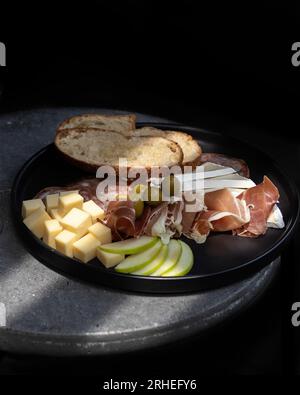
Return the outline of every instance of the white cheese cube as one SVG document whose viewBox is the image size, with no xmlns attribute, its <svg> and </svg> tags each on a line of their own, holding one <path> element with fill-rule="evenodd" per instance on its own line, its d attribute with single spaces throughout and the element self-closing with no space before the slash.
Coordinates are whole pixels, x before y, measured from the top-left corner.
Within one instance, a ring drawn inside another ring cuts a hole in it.
<svg viewBox="0 0 300 395">
<path fill-rule="evenodd" d="M 78 238 L 78 236 L 74 233 L 67 230 L 64 230 L 58 234 L 55 238 L 56 249 L 63 254 L 69 257 L 73 257 L 73 244 Z"/>
<path fill-rule="evenodd" d="M 42 200 L 40 199 L 30 199 L 32 200 L 27 200 L 23 201 L 22 206 L 22 217 L 25 218 L 32 214 L 32 213 L 40 208 L 46 209 L 45 208 L 45 206 Z"/>
<path fill-rule="evenodd" d="M 59 214 L 62 216 L 66 215 L 72 208 L 75 208 L 82 209 L 83 201 L 83 197 L 80 195 L 76 193 L 73 193 L 62 196 L 59 197 L 58 210 Z"/>
<path fill-rule="evenodd" d="M 85 263 L 95 258 L 96 256 L 96 250 L 97 248 L 100 244 L 99 240 L 95 238 L 92 234 L 89 233 L 83 237 L 75 242 L 74 241 L 73 248 L 73 254 L 76 258 Z"/>
<path fill-rule="evenodd" d="M 103 251 L 98 248 L 97 249 L 97 257 L 103 265 L 107 268 L 113 267 L 114 266 L 121 262 L 121 261 L 125 259 L 125 255 L 120 254 L 108 253 Z"/>
<path fill-rule="evenodd" d="M 58 193 L 54 194 L 50 194 L 46 196 L 46 208 L 48 213 L 50 213 L 50 210 L 59 208 L 58 207 L 59 195 Z"/>
<path fill-rule="evenodd" d="M 79 238 L 86 234 L 88 231 L 88 229 L 92 224 L 91 216 L 82 210 L 81 210 L 77 208 L 72 208 L 70 212 L 64 216 L 61 222 L 62 226 L 66 229 L 77 234 Z"/>
<path fill-rule="evenodd" d="M 45 229 L 43 237 L 43 241 L 51 247 L 56 249 L 55 238 L 63 229 L 60 223 L 55 219 L 51 219 L 46 221 L 45 222 Z"/>
<path fill-rule="evenodd" d="M 64 191 L 60 192 L 60 196 L 63 196 L 75 193 L 76 194 L 80 193 L 79 192 L 79 190 L 74 190 L 70 191 Z"/>
<path fill-rule="evenodd" d="M 59 214 L 58 209 L 51 209 L 50 211 L 50 215 L 52 219 L 55 219 L 59 221 L 60 222 L 62 221 L 63 217 Z"/>
<path fill-rule="evenodd" d="M 105 213 L 103 209 L 96 204 L 93 200 L 90 200 L 83 203 L 83 207 L 82 209 L 86 212 L 91 215 L 92 221 L 93 223 L 97 222 L 97 219 L 103 219 L 105 215 Z"/>
<path fill-rule="evenodd" d="M 35 234 L 38 238 L 42 238 L 44 234 L 45 226 L 44 224 L 46 220 L 47 220 L 51 219 L 49 215 L 47 213 L 44 208 L 41 207 L 37 210 L 36 210 L 31 214 L 23 220 L 23 222 L 31 232 Z"/>
<path fill-rule="evenodd" d="M 88 230 L 91 234 L 92 234 L 103 244 L 111 243 L 112 241 L 111 229 L 103 224 L 99 222 L 96 222 L 96 223 L 89 227 Z"/>
</svg>

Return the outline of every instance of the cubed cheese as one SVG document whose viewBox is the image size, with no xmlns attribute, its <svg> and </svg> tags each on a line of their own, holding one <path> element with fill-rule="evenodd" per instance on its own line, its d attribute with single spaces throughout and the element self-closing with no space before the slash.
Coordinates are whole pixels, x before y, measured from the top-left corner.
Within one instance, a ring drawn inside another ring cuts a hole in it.
<svg viewBox="0 0 300 395">
<path fill-rule="evenodd" d="M 93 223 L 97 222 L 97 219 L 103 219 L 105 215 L 105 214 L 101 207 L 100 207 L 92 200 L 90 200 L 83 203 L 83 210 L 89 214 L 91 215 L 92 221 Z"/>
<path fill-rule="evenodd" d="M 77 208 L 72 208 L 70 212 L 64 216 L 61 222 L 62 226 L 66 229 L 77 234 L 79 238 L 85 235 L 88 231 L 88 229 L 92 224 L 91 216 L 87 213 Z"/>
<path fill-rule="evenodd" d="M 88 228 L 88 231 L 92 234 L 103 244 L 111 243 L 112 242 L 111 229 L 108 227 L 99 222 L 97 222 Z"/>
<path fill-rule="evenodd" d="M 40 208 L 36 210 L 31 214 L 23 220 L 23 222 L 31 232 L 35 234 L 38 238 L 42 238 L 44 234 L 45 226 L 45 221 L 51 219 L 49 215 L 47 213 L 44 208 L 40 207 Z"/>
<path fill-rule="evenodd" d="M 30 199 L 32 200 L 27 200 L 23 201 L 22 206 L 22 217 L 25 218 L 32 214 L 35 211 L 40 208 L 46 209 L 45 208 L 45 206 L 42 200 L 40 199 Z"/>
<path fill-rule="evenodd" d="M 67 230 L 64 230 L 58 234 L 55 238 L 56 249 L 63 254 L 69 257 L 73 257 L 73 244 L 77 239 L 78 241 L 78 236 L 74 233 Z"/>
<path fill-rule="evenodd" d="M 60 222 L 62 221 L 63 217 L 59 214 L 58 209 L 51 209 L 50 211 L 50 215 L 52 219 L 55 219 L 59 221 Z"/>
<path fill-rule="evenodd" d="M 57 193 L 55 194 L 50 194 L 46 196 L 46 208 L 48 213 L 50 213 L 50 210 L 55 209 L 59 208 L 58 207 L 59 194 Z"/>
<path fill-rule="evenodd" d="M 64 191 L 60 192 L 60 196 L 63 196 L 75 193 L 76 194 L 80 193 L 79 192 L 79 190 L 75 190 L 71 191 Z"/>
<path fill-rule="evenodd" d="M 43 237 L 43 241 L 51 247 L 56 249 L 55 238 L 63 229 L 61 225 L 58 220 L 55 219 L 45 220 L 45 229 Z"/>
<path fill-rule="evenodd" d="M 114 266 L 121 262 L 121 261 L 125 259 L 125 255 L 110 253 L 105 252 L 97 248 L 97 257 L 103 265 L 107 268 L 113 267 Z"/>
<path fill-rule="evenodd" d="M 63 216 L 67 214 L 72 208 L 76 208 L 81 209 L 83 204 L 83 197 L 80 195 L 76 193 L 73 193 L 62 196 L 59 197 L 58 210 L 59 214 Z"/>
<path fill-rule="evenodd" d="M 94 237 L 91 233 L 89 233 L 77 241 L 73 244 L 73 254 L 76 258 L 85 263 L 95 258 L 96 256 L 96 250 L 97 248 L 100 244 L 99 240 Z"/>
</svg>

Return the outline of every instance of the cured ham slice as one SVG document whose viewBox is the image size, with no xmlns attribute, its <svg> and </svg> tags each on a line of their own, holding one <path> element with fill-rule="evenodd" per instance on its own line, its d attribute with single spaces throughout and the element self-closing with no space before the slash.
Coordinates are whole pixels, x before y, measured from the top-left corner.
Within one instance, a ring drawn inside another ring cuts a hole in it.
<svg viewBox="0 0 300 395">
<path fill-rule="evenodd" d="M 205 194 L 205 204 L 207 209 L 202 211 L 197 214 L 189 231 L 184 230 L 184 234 L 199 243 L 203 243 L 210 232 L 220 232 L 231 231 L 249 222 L 250 218 L 250 212 L 244 200 L 237 199 L 228 188 L 224 188 L 224 189 L 211 192 Z M 186 219 L 191 221 L 191 215 Z"/>
<path fill-rule="evenodd" d="M 103 223 L 110 228 L 112 232 L 112 236 L 113 240 L 121 240 L 129 236 L 134 236 L 135 232 L 135 221 L 136 217 L 135 213 L 134 204 L 132 201 L 127 200 L 125 201 L 113 201 L 109 202 L 106 213 Z"/>
<path fill-rule="evenodd" d="M 182 233 L 186 235 L 187 236 L 191 231 L 194 223 L 198 213 L 196 212 L 189 212 L 185 210 L 184 210 L 182 214 Z"/>
<path fill-rule="evenodd" d="M 145 233 L 145 229 L 150 219 L 151 213 L 151 207 L 147 206 L 144 209 L 142 216 L 135 221 L 135 228 L 134 237 L 139 237 L 143 234 Z"/>
<path fill-rule="evenodd" d="M 235 214 L 231 212 L 225 211 L 219 211 L 209 210 L 203 213 L 199 216 L 198 220 L 206 220 L 211 223 L 212 227 L 212 231 L 217 232 L 224 232 L 233 230 L 238 228 L 248 222 L 250 218 L 249 211 L 245 205 L 242 209 L 243 211 L 239 214 Z"/>
<path fill-rule="evenodd" d="M 152 229 L 154 225 L 159 219 L 161 217 L 165 217 L 166 219 L 168 207 L 168 203 L 166 202 L 165 202 L 160 204 L 156 207 L 152 208 L 151 213 L 148 219 L 147 224 L 145 228 L 145 234 L 151 236 L 152 234 Z"/>
<path fill-rule="evenodd" d="M 170 204 L 167 202 L 162 203 L 158 206 L 154 208 L 148 220 L 145 230 L 145 234 L 151 236 L 156 236 L 160 237 L 163 243 L 166 244 L 170 241 L 170 238 L 174 236 L 179 237 L 182 232 L 182 215 L 184 204 L 182 201 L 180 201 Z"/>
<path fill-rule="evenodd" d="M 225 188 L 224 189 L 211 192 L 205 194 L 205 204 L 208 211 L 204 211 L 198 216 L 197 221 L 204 220 L 211 222 L 213 231 L 220 232 L 233 230 L 250 221 L 250 212 L 244 201 L 235 197 L 229 189 Z"/>
<path fill-rule="evenodd" d="M 184 234 L 188 237 L 194 240 L 199 244 L 201 244 L 205 242 L 210 232 L 213 228 L 211 223 L 208 219 L 204 218 L 201 218 L 201 217 L 202 212 L 197 218 L 193 225 L 192 229 L 191 230 L 188 234 Z"/>
<path fill-rule="evenodd" d="M 245 225 L 236 230 L 235 230 L 234 234 L 245 237 L 256 237 L 265 233 L 267 229 L 267 222 L 270 215 L 275 205 L 279 198 L 279 192 L 277 188 L 267 176 L 264 176 L 263 182 L 245 191 L 240 195 L 238 197 L 239 200 L 244 200 L 250 209 L 250 221 Z"/>
<path fill-rule="evenodd" d="M 183 201 L 179 201 L 168 205 L 168 210 L 166 222 L 166 227 L 169 228 L 179 235 L 179 237 L 182 232 L 182 222 L 183 216 L 184 202 Z"/>
</svg>

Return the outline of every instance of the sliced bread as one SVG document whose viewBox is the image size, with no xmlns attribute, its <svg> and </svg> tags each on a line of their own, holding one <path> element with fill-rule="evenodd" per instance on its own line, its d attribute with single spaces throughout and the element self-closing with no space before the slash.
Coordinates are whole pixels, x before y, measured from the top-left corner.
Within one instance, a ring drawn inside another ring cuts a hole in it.
<svg viewBox="0 0 300 395">
<path fill-rule="evenodd" d="M 183 161 L 182 165 L 191 166 L 197 166 L 200 162 L 200 157 L 202 153 L 201 148 L 197 142 L 193 137 L 186 133 L 178 131 L 173 131 L 163 130 L 157 129 L 153 127 L 142 127 L 144 128 L 139 128 L 134 131 L 134 135 L 139 136 L 156 136 L 165 137 L 179 144 L 182 149 L 183 153 Z"/>
<path fill-rule="evenodd" d="M 67 129 L 82 128 L 94 128 L 102 130 L 117 132 L 124 134 L 126 136 L 130 136 L 135 128 L 136 117 L 134 114 L 122 115 L 111 115 L 89 114 L 84 114 L 82 115 L 74 116 L 65 120 L 59 125 L 57 129 L 57 133 Z"/>
<path fill-rule="evenodd" d="M 120 133 L 112 131 L 103 131 L 99 129 L 87 128 L 80 128 L 70 129 L 68 128 L 56 134 L 55 144 L 60 153 L 66 158 L 74 164 L 89 171 L 95 171 L 100 165 L 108 165 L 113 166 L 118 172 L 119 158 L 127 158 L 127 168 L 146 167 L 149 172 L 152 166 L 165 166 L 182 165 L 183 155 L 181 147 L 175 142 L 164 137 L 142 136 L 127 137 Z"/>
</svg>

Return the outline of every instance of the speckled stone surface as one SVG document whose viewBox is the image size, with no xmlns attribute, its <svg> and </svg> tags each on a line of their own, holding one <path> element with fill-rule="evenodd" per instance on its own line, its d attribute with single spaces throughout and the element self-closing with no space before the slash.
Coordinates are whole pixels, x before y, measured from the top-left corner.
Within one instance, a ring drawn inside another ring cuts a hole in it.
<svg viewBox="0 0 300 395">
<path fill-rule="evenodd" d="M 278 259 L 250 278 L 223 288 L 204 292 L 182 295 L 146 295 L 123 292 L 97 286 L 71 279 L 57 273 L 46 267 L 29 254 L 15 234 L 9 211 L 10 188 L 17 171 L 30 156 L 53 140 L 54 129 L 61 120 L 73 114 L 88 111 L 74 108 L 56 109 L 52 108 L 5 114 L 0 115 L 0 159 L 1 163 L 0 184 L 0 348 L 8 351 L 58 355 L 73 355 L 102 354 L 131 351 L 171 342 L 210 329 L 243 310 L 257 299 L 268 286 L 276 274 L 280 264 Z M 138 115 L 138 121 L 167 121 L 162 119 Z M 15 149 L 16 143 L 19 148 Z"/>
</svg>

